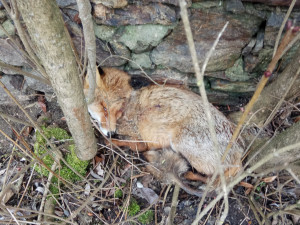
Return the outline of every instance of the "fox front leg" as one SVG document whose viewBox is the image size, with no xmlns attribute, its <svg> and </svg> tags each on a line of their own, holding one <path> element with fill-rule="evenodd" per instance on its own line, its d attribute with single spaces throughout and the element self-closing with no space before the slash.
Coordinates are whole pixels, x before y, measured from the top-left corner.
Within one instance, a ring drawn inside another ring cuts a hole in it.
<svg viewBox="0 0 300 225">
<path fill-rule="evenodd" d="M 110 139 L 112 143 L 113 144 L 117 145 L 119 147 L 127 147 L 129 148 L 133 151 L 137 151 L 141 152 L 149 150 L 148 149 L 148 145 L 144 142 L 140 140 L 122 140 L 111 138 L 113 139 Z M 105 140 L 105 143 L 108 145 L 111 143 L 107 140 Z"/>
</svg>

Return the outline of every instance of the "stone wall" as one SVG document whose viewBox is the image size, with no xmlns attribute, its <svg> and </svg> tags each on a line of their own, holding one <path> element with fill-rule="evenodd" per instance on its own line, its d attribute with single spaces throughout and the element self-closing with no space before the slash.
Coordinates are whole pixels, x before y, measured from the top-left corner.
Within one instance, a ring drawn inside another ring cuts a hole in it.
<svg viewBox="0 0 300 225">
<path fill-rule="evenodd" d="M 229 24 L 209 62 L 205 76 L 205 83 L 210 101 L 219 105 L 237 105 L 244 104 L 246 99 L 252 95 L 259 77 L 261 76 L 271 58 L 276 36 L 287 9 L 285 6 L 268 5 L 237 0 L 219 1 L 212 1 L 188 0 L 187 4 L 199 62 L 202 63 L 217 35 L 227 20 Z M 180 18 L 177 0 L 91 0 L 93 9 L 94 26 L 97 39 L 97 60 L 101 65 L 117 67 L 127 71 L 131 74 L 142 74 L 141 69 L 153 77 L 181 80 L 187 80 L 188 85 L 197 92 L 196 80 L 193 71 L 193 67 L 182 23 Z M 81 27 L 75 0 L 57 0 L 79 55 L 83 52 L 82 28 Z M 6 37 L 5 33 L 0 30 L 0 60 L 4 62 L 34 73 L 26 59 L 12 44 Z M 4 9 L 0 9 L 0 21 L 2 25 L 12 37 L 17 38 L 13 24 L 6 14 Z M 26 81 L 22 87 L 51 93 L 51 88 L 26 77 Z M 299 42 L 282 60 L 277 71 L 281 71 L 286 66 L 299 44 Z M 294 9 L 291 19 L 299 23 L 300 19 L 300 7 Z M 15 78 L 20 80 L 19 76 L 4 76 L 6 83 L 11 84 Z M 15 74 L 16 72 L 1 68 L 4 74 Z"/>
</svg>

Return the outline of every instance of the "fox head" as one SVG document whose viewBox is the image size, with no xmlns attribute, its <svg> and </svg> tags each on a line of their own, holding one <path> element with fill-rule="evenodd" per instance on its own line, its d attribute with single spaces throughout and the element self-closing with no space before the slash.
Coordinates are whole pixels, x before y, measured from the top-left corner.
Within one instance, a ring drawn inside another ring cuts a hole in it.
<svg viewBox="0 0 300 225">
<path fill-rule="evenodd" d="M 88 105 L 88 110 L 91 116 L 96 120 L 99 125 L 101 131 L 106 135 L 110 133 L 114 133 L 116 130 L 117 121 L 122 115 L 125 104 L 127 100 L 130 96 L 133 89 L 130 83 L 130 76 L 126 73 L 117 69 L 113 68 L 98 68 L 96 75 L 96 86 L 95 90 L 94 101 Z M 89 86 L 89 81 L 86 75 L 84 82 L 84 93 L 87 97 Z"/>
</svg>

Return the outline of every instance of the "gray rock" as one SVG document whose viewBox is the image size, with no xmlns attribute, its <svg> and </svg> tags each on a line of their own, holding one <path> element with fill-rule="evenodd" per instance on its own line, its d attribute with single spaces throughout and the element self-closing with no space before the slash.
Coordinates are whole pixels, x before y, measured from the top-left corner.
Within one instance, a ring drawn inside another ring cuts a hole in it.
<svg viewBox="0 0 300 225">
<path fill-rule="evenodd" d="M 24 87 L 26 88 L 28 87 L 33 90 L 36 91 L 38 91 L 46 93 L 53 93 L 53 91 L 52 87 L 41 82 L 35 79 L 28 77 L 24 77 L 26 82 Z M 27 67 L 23 67 L 22 69 L 27 72 L 39 77 L 42 77 L 41 74 L 31 68 Z"/>
<path fill-rule="evenodd" d="M 149 52 L 145 52 L 147 53 L 136 54 L 132 54 L 132 60 L 133 61 L 129 62 L 130 67 L 134 69 L 139 69 L 141 66 L 144 69 L 151 69 L 152 65 L 152 62 L 149 55 Z"/>
<path fill-rule="evenodd" d="M 266 26 L 265 31 L 264 41 L 265 45 L 274 47 L 273 46 L 275 45 L 276 38 L 280 27 L 284 18 L 284 14 L 280 14 L 274 13 L 272 12 L 269 18 L 268 18 Z"/>
<path fill-rule="evenodd" d="M 167 4 L 172 5 L 179 6 L 179 4 L 178 0 L 129 0 L 130 3 L 133 4 L 131 3 L 137 4 L 141 2 L 145 3 L 144 4 L 146 3 L 153 2 Z M 192 0 L 186 0 L 187 6 L 188 7 L 190 7 L 192 4 Z"/>
<path fill-rule="evenodd" d="M 102 66 L 115 67 L 121 66 L 125 64 L 130 57 L 130 52 L 123 44 L 116 42 L 110 42 L 106 43 L 101 41 L 98 38 L 96 41 L 96 52 L 97 62 L 99 62 Z"/>
<path fill-rule="evenodd" d="M 90 1 L 94 3 L 95 4 L 102 4 L 107 7 L 112 8 L 121 8 L 127 6 L 128 2 L 127 0 L 92 0 Z"/>
<path fill-rule="evenodd" d="M 242 51 L 242 55 L 245 56 L 249 55 L 254 47 L 256 43 L 256 38 L 252 38 L 250 42 L 248 44 Z"/>
<path fill-rule="evenodd" d="M 215 105 L 224 106 L 228 106 L 228 105 L 232 106 L 243 105 L 248 102 L 245 102 L 244 98 L 249 97 L 251 97 L 253 93 L 248 92 L 244 93 L 235 93 L 229 92 L 217 91 L 210 89 L 208 90 L 206 90 L 209 102 Z M 197 89 L 195 92 L 197 93 Z"/>
<path fill-rule="evenodd" d="M 255 61 L 256 64 L 252 65 L 253 69 L 252 72 L 256 72 L 259 73 L 259 76 L 266 70 L 268 66 L 271 61 L 273 52 L 273 48 L 263 48 L 259 53 L 257 59 Z M 248 66 L 246 63 L 246 67 Z"/>
<path fill-rule="evenodd" d="M 267 14 L 266 11 L 260 10 L 258 10 L 255 6 L 257 5 L 254 5 L 251 3 L 244 2 L 243 4 L 245 8 L 245 12 L 251 15 L 258 17 L 262 19 L 266 19 L 267 18 Z"/>
<path fill-rule="evenodd" d="M 13 96 L 17 98 L 18 101 L 23 102 L 30 100 L 30 97 L 27 95 L 23 93 L 24 86 L 22 85 L 23 83 L 23 76 L 17 75 L 3 75 L 0 80 L 12 94 Z M 13 100 L 9 97 L 3 89 L 4 88 L 0 88 L 0 99 L 1 105 L 12 105 L 14 104 Z"/>
<path fill-rule="evenodd" d="M 121 43 L 119 43 L 113 40 L 110 42 L 103 41 L 97 38 L 96 39 L 96 52 L 97 62 L 104 66 L 119 66 L 124 65 L 127 61 L 127 59 L 130 59 L 130 53 L 128 49 Z M 84 41 L 82 33 L 82 31 L 78 25 L 70 21 L 67 21 L 67 26 L 72 38 L 72 40 L 77 51 L 79 55 L 83 57 L 84 53 Z"/>
<path fill-rule="evenodd" d="M 221 2 L 217 1 L 199 1 L 201 2 L 197 2 L 193 3 L 191 7 L 194 9 L 204 9 L 217 8 L 221 7 L 220 8 L 223 6 Z"/>
<path fill-rule="evenodd" d="M 120 36 L 117 40 L 120 42 L 124 43 L 129 49 L 136 53 L 140 53 L 144 51 L 149 50 L 153 47 L 157 46 L 168 33 L 171 27 L 169 26 L 155 25 L 145 24 L 147 25 L 127 26 L 123 28 L 125 29 L 119 29 L 118 32 L 118 36 Z"/>
<path fill-rule="evenodd" d="M 124 8 L 120 9 L 111 9 L 106 7 L 101 4 L 94 5 L 94 17 L 97 24 L 100 24 L 112 26 L 131 25 L 148 24 L 150 23 L 155 24 L 170 25 L 176 22 L 176 14 L 175 10 L 170 7 L 166 5 L 154 3 L 153 4 L 143 5 L 139 4 L 133 5 L 129 5 Z"/>
<path fill-rule="evenodd" d="M 10 36 L 16 35 L 15 34 L 15 28 L 11 21 L 12 20 L 7 20 L 3 23 L 2 24 L 3 28 L 7 31 Z M 7 37 L 3 30 L 1 28 L 0 30 L 0 38 L 4 38 Z"/>
<path fill-rule="evenodd" d="M 56 0 L 57 3 L 59 7 L 63 7 L 61 8 L 67 7 L 73 5 L 77 5 L 76 0 Z"/>
<path fill-rule="evenodd" d="M 264 33 L 261 29 L 257 34 L 255 47 L 254 48 L 252 51 L 253 54 L 258 54 L 261 49 L 263 48 L 264 42 Z"/>
<path fill-rule="evenodd" d="M 14 48 L 12 43 L 7 39 L 0 39 L 0 60 L 4 62 L 5 63 L 16 66 L 22 66 L 27 64 L 24 56 Z M 0 69 L 1 71 L 1 67 Z"/>
<path fill-rule="evenodd" d="M 79 21 L 79 13 L 77 9 L 70 9 L 75 7 L 72 7 L 68 8 L 70 7 L 66 8 L 62 8 L 64 19 L 64 20 L 67 24 L 68 20 L 75 21 L 76 21 L 77 24 Z"/>
<path fill-rule="evenodd" d="M 244 70 L 249 73 L 252 73 L 255 68 L 259 62 L 259 57 L 257 56 L 255 56 L 251 54 L 244 56 Z"/>
<path fill-rule="evenodd" d="M 191 15 L 190 20 L 199 63 L 203 63 L 206 54 L 211 47 L 218 34 L 221 30 L 225 23 L 225 21 L 229 21 L 229 24 L 226 30 L 223 34 L 208 64 L 206 71 L 214 71 L 225 70 L 233 65 L 240 55 L 243 47 L 251 40 L 252 35 L 256 33 L 261 20 L 255 17 L 248 16 L 247 14 L 240 17 L 217 12 L 210 13 L 199 10 L 191 10 Z M 160 65 L 167 67 L 175 68 L 183 72 L 193 72 L 193 66 L 182 23 L 180 23 L 168 37 L 152 51 L 151 58 L 156 65 Z"/>
<path fill-rule="evenodd" d="M 250 79 L 251 78 L 247 72 L 245 72 L 243 66 L 243 62 L 242 58 L 239 58 L 230 69 L 229 67 L 225 72 L 227 78 L 232 81 L 246 81 Z"/>
<path fill-rule="evenodd" d="M 211 87 L 211 89 L 218 91 L 233 92 L 243 93 L 246 92 L 254 92 L 256 88 L 256 85 L 252 82 L 231 82 L 224 80 L 217 79 L 213 79 L 210 81 Z"/>
<path fill-rule="evenodd" d="M 240 1 L 242 0 L 230 0 L 226 1 L 226 11 L 234 13 L 241 13 L 245 12 L 245 9 L 242 2 Z"/>
<path fill-rule="evenodd" d="M 117 28 L 109 26 L 103 25 L 98 25 L 94 24 L 94 30 L 96 37 L 102 40 L 107 41 L 111 41 L 113 37 L 113 35 L 114 35 Z"/>
<path fill-rule="evenodd" d="M 6 11 L 4 10 L 0 10 L 0 21 L 2 24 L 5 20 L 7 16 L 6 13 Z"/>
</svg>

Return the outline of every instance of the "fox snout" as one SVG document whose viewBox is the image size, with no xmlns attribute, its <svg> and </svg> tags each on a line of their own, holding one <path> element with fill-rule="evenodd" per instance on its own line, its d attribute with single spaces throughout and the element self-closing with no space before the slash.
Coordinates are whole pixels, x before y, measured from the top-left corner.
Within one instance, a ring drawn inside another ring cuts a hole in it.
<svg viewBox="0 0 300 225">
<path fill-rule="evenodd" d="M 93 103 L 88 106 L 88 110 L 92 118 L 96 120 L 98 124 L 101 131 L 102 131 L 104 135 L 108 136 L 112 137 L 111 136 L 115 135 L 116 131 L 117 120 L 121 117 L 122 114 L 120 110 L 113 110 L 116 108 L 113 108 L 109 110 L 102 106 L 98 106 L 100 105 L 98 104 Z"/>
</svg>

